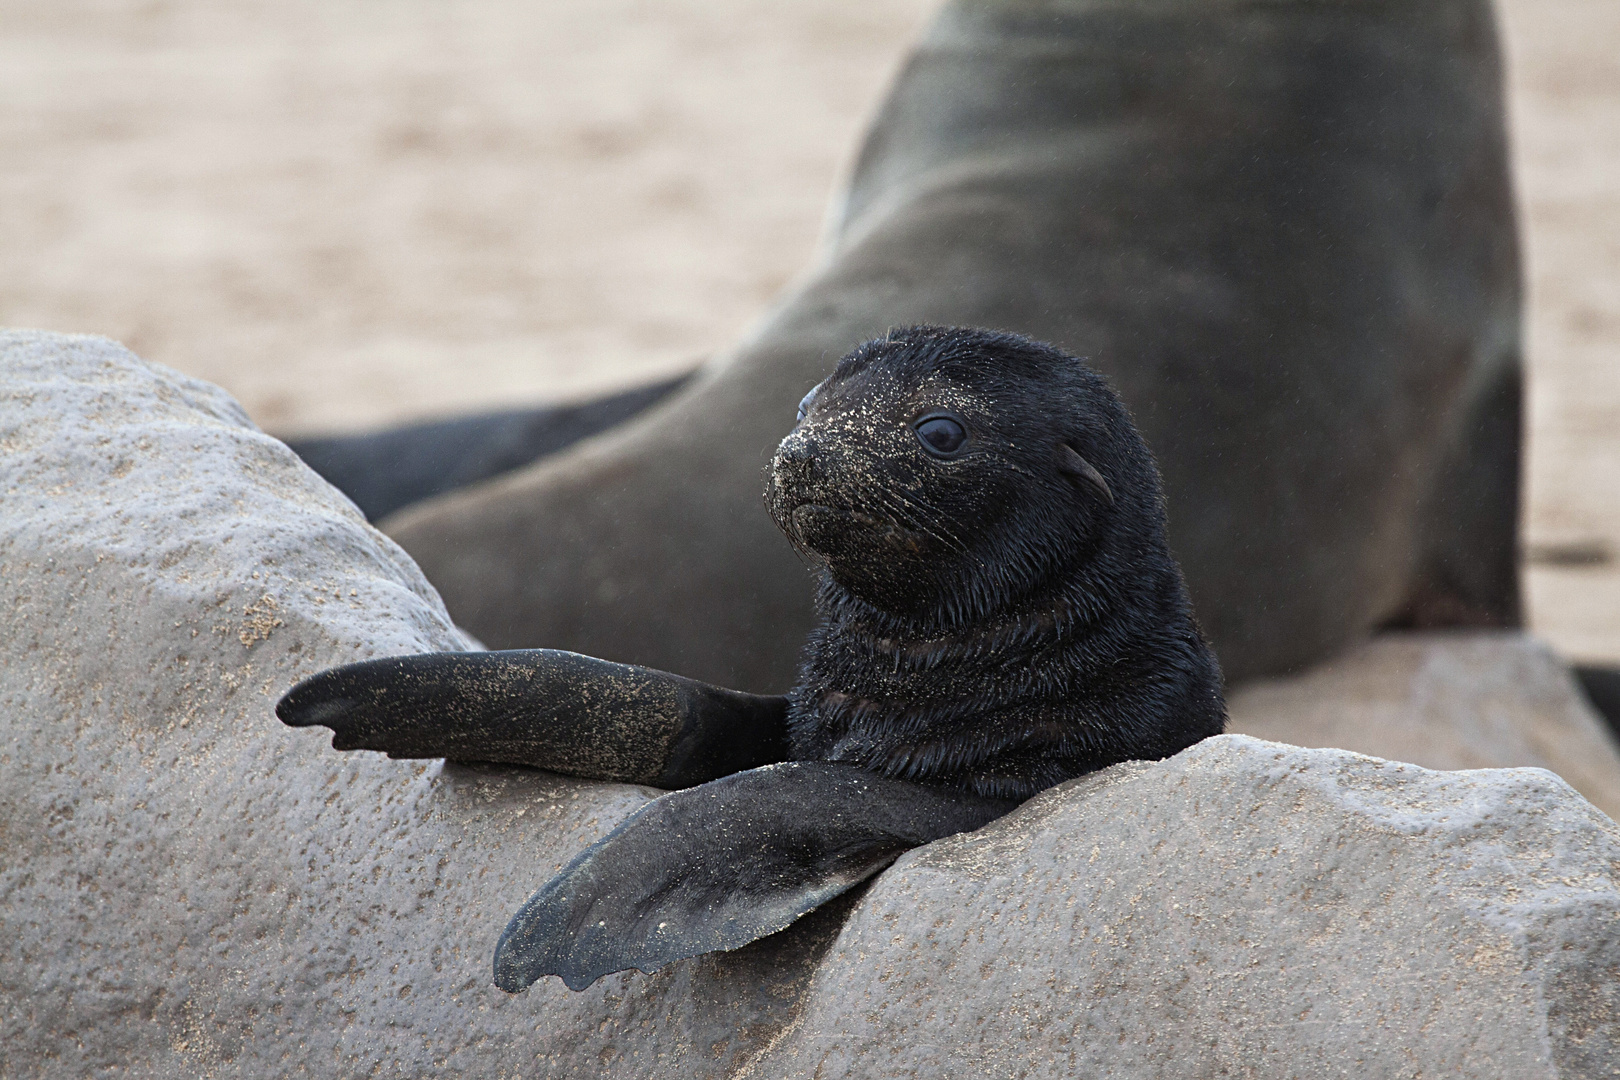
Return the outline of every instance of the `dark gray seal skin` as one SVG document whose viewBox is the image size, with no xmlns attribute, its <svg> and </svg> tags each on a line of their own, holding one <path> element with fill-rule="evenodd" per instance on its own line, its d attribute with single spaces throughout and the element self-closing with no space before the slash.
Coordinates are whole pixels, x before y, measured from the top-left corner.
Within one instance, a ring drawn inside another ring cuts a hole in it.
<svg viewBox="0 0 1620 1080">
<path fill-rule="evenodd" d="M 547 644 L 759 692 L 788 684 L 815 616 L 789 546 L 757 513 L 757 480 L 780 434 L 773 405 L 826 377 L 837 357 L 895 325 L 981 325 L 1019 332 L 1088 358 L 1130 404 L 1165 476 L 1171 536 L 1203 624 L 1231 681 L 1296 669 L 1387 624 L 1514 623 L 1519 401 L 1518 269 L 1494 27 L 1486 0 L 1308 2 L 1304 0 L 956 0 L 919 42 L 870 132 L 828 238 L 826 260 L 754 335 L 654 413 L 483 489 L 434 501 L 383 523 L 438 587 L 455 619 L 494 648 Z"/>
<path fill-rule="evenodd" d="M 798 684 L 784 698 L 735 693 L 663 673 L 552 650 L 437 654 L 369 661 L 328 671 L 296 685 L 276 707 L 284 723 L 332 727 L 335 748 L 530 765 L 603 779 L 686 787 L 649 803 L 541 888 L 512 919 L 495 951 L 495 983 L 513 993 L 552 973 L 576 990 L 615 970 L 655 968 L 703 952 L 736 948 L 777 930 L 881 870 L 906 849 L 987 823 L 1048 786 L 1125 759 L 1166 757 L 1224 728 L 1220 671 L 1196 624 L 1181 574 L 1168 548 L 1157 468 L 1118 397 L 1079 360 L 1019 336 L 979 330 L 912 326 L 860 347 L 804 399 L 797 425 L 778 447 L 767 484 L 767 508 L 796 546 L 823 566 L 816 602 L 823 620 L 808 641 Z"/>
<path fill-rule="evenodd" d="M 369 520 L 376 521 L 411 504 L 515 470 L 638 415 L 682 386 L 690 378 L 689 374 L 581 403 L 528 409 L 504 410 L 408 425 L 370 433 L 289 439 L 286 444 L 322 477 L 349 497 Z"/>
</svg>

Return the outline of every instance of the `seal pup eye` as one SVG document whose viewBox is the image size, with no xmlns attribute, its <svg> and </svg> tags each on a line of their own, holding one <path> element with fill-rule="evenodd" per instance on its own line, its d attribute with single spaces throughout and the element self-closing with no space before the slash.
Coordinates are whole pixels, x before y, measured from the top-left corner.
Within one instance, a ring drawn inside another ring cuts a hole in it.
<svg viewBox="0 0 1620 1080">
<path fill-rule="evenodd" d="M 933 413 L 922 418 L 914 425 L 914 430 L 925 451 L 936 457 L 947 458 L 956 455 L 965 443 L 967 436 L 964 424 L 956 417 L 947 413 Z"/>
<path fill-rule="evenodd" d="M 817 384 L 806 393 L 799 404 L 797 414 L 796 423 L 802 422 L 805 418 L 811 406 L 821 387 L 821 384 Z"/>
</svg>

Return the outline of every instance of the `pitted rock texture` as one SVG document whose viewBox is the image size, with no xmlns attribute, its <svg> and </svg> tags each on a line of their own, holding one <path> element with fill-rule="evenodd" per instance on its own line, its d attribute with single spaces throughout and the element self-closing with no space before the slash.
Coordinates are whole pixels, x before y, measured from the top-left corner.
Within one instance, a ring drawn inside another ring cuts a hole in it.
<svg viewBox="0 0 1620 1080">
<path fill-rule="evenodd" d="M 1437 772 L 1335 750 L 1311 750 L 1229 735 L 1210 739 L 1165 762 L 1125 764 L 1058 786 L 976 833 L 942 840 L 904 856 L 867 893 L 816 972 L 801 1016 L 745 1073 L 755 1077 L 1156 1077 L 1609 1077 L 1620 1060 L 1620 828 L 1554 776 L 1539 769 Z"/>
<path fill-rule="evenodd" d="M 1228 693 L 1229 730 L 1301 746 L 1334 747 L 1445 770 L 1531 766 L 1552 770 L 1611 817 L 1620 819 L 1620 755 L 1604 721 L 1594 711 L 1567 668 L 1540 642 L 1520 632 L 1389 633 L 1362 644 L 1298 677 L 1248 682 Z"/>
<path fill-rule="evenodd" d="M 222 391 L 141 360 L 106 339 L 9 332 L 0 337 L 0 770 L 0 1077 L 229 1077 L 399 1075 L 591 1075 L 610 1064 L 616 1076 L 722 1075 L 785 1021 L 813 956 L 838 925 L 832 914 L 738 953 L 686 962 L 652 976 L 615 975 L 576 995 L 551 979 L 514 998 L 491 986 L 491 951 L 508 916 L 554 871 L 656 793 L 650 789 L 580 782 L 534 771 L 459 767 L 332 751 L 320 734 L 283 728 L 271 706 L 299 678 L 335 664 L 371 656 L 468 647 L 414 564 L 280 443 L 258 432 Z"/>
</svg>

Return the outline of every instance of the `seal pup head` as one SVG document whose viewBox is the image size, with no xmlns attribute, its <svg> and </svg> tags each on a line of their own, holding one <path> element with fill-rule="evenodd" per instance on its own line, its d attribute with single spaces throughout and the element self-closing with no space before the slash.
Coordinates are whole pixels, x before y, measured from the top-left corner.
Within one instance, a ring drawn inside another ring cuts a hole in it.
<svg viewBox="0 0 1620 1080">
<path fill-rule="evenodd" d="M 765 501 L 775 521 L 797 548 L 821 562 L 834 582 L 878 609 L 939 624 L 983 622 L 1100 554 L 1105 534 L 1142 533 L 1129 548 L 1163 535 L 1157 471 L 1118 397 L 1082 362 L 1046 345 L 1012 334 L 975 329 L 918 326 L 895 330 L 854 350 L 802 400 L 796 425 L 780 444 L 771 463 Z"/>
<path fill-rule="evenodd" d="M 893 778 L 953 787 L 991 798 L 1026 798 L 1045 787 L 1121 760 L 1167 757 L 1225 726 L 1219 667 L 1197 626 L 1180 570 L 1169 551 L 1160 481 L 1153 460 L 1117 396 L 1081 361 L 1030 339 L 992 331 L 921 326 L 898 330 L 856 349 L 803 401 L 798 422 L 774 455 L 766 498 L 773 516 L 794 543 L 823 564 L 816 602 L 822 620 L 808 638 L 798 683 L 789 693 L 788 728 L 795 757 L 853 765 Z"/>
</svg>

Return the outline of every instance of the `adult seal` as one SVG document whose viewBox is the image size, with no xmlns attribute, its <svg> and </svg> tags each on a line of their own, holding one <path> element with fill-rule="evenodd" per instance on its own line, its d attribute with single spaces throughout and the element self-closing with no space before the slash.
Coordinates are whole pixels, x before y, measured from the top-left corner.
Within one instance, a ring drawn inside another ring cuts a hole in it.
<svg viewBox="0 0 1620 1080">
<path fill-rule="evenodd" d="M 1047 786 L 1126 759 L 1166 757 L 1224 728 L 1220 669 L 1198 628 L 1179 568 L 1169 551 L 1159 473 L 1121 401 L 1091 369 L 1058 349 L 1007 333 L 922 326 L 895 332 L 857 348 L 809 395 L 771 463 L 766 505 L 794 545 L 821 564 L 816 604 L 821 620 L 807 642 L 797 685 L 784 697 L 743 694 L 661 672 L 550 650 L 428 655 L 370 661 L 331 670 L 293 687 L 276 709 L 286 724 L 331 726 L 336 749 L 380 749 L 394 756 L 519 763 L 596 778 L 684 788 L 650 802 L 542 887 L 514 916 L 496 949 L 495 983 L 513 993 L 549 973 L 580 990 L 605 974 L 738 947 L 777 930 L 882 869 L 906 849 L 989 822 Z"/>
<path fill-rule="evenodd" d="M 1513 624 L 1518 616 L 1515 552 L 1520 402 L 1517 257 L 1494 31 L 1488 0 L 1264 0 L 951 0 L 921 39 L 876 118 L 833 213 L 823 261 L 747 340 L 653 412 L 508 479 L 429 503 L 383 524 L 434 582 L 455 620 L 494 648 L 548 644 L 667 669 L 750 691 L 787 685 L 815 616 L 794 572 L 794 555 L 757 509 L 758 477 L 779 437 L 771 406 L 824 379 L 835 359 L 893 327 L 925 323 L 997 327 L 1051 343 L 1089 361 L 1129 403 L 1165 477 L 1172 546 L 1228 679 L 1295 671 L 1386 625 Z"/>
</svg>

